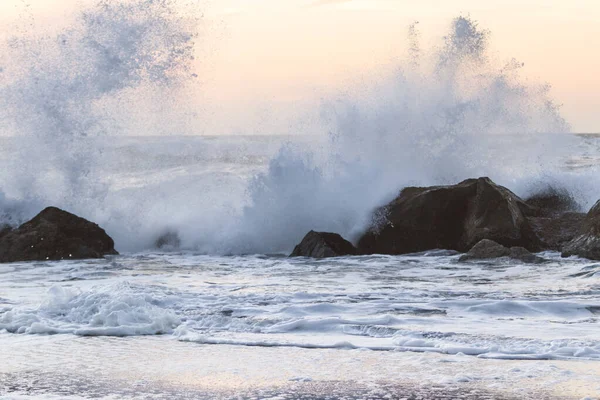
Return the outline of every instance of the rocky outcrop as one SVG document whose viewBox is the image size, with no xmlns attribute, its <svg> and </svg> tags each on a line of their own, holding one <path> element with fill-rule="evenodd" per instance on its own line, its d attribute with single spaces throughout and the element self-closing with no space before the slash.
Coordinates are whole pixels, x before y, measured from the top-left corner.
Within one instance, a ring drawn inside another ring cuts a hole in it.
<svg viewBox="0 0 600 400">
<path fill-rule="evenodd" d="M 376 222 L 358 242 L 358 251 L 367 254 L 403 254 L 439 248 L 466 252 L 483 239 L 490 239 L 508 247 L 519 246 L 532 251 L 539 250 L 541 244 L 526 216 L 534 216 L 537 211 L 509 190 L 492 182 L 489 178 L 468 179 L 456 185 L 429 187 L 409 187 L 404 189 L 396 199 L 375 213 Z"/>
<path fill-rule="evenodd" d="M 600 201 L 598 201 L 587 214 L 584 220 L 581 228 L 576 237 L 572 240 L 564 245 L 562 253 L 562 257 L 568 257 L 574 255 L 585 258 L 596 260 L 600 260 Z"/>
<path fill-rule="evenodd" d="M 106 255 L 118 254 L 114 248 L 114 242 L 101 227 L 91 222 L 67 212 L 54 207 L 49 207 L 40 212 L 36 217 L 17 228 L 6 232 L 0 236 L 0 262 L 75 259 L 100 258 Z"/>
<path fill-rule="evenodd" d="M 303 257 L 324 258 L 344 256 L 357 254 L 356 248 L 349 242 L 339 235 L 334 233 L 320 232 L 310 231 L 303 239 L 300 244 L 296 246 L 290 257 Z"/>
<path fill-rule="evenodd" d="M 479 242 L 468 252 L 460 257 L 458 261 L 462 262 L 474 260 L 482 260 L 499 258 L 503 257 L 507 257 L 527 263 L 539 263 L 544 262 L 544 259 L 531 253 L 523 247 L 515 247 L 509 248 L 488 239 L 484 239 Z"/>
</svg>

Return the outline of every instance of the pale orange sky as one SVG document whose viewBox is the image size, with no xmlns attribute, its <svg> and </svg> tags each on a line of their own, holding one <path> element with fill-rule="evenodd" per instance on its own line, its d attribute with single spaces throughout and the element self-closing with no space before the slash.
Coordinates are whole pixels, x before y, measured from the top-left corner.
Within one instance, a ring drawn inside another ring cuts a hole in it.
<svg viewBox="0 0 600 400">
<path fill-rule="evenodd" d="M 444 34 L 452 18 L 467 14 L 491 31 L 491 49 L 500 60 L 508 60 L 513 57 L 525 63 L 523 73 L 530 81 L 551 83 L 552 97 L 562 106 L 562 112 L 576 132 L 600 132 L 600 0 L 489 0 L 262 0 L 213 0 L 204 4 L 204 37 L 198 51 L 202 79 L 198 86 L 198 106 L 205 111 L 205 118 L 214 119 L 206 129 L 215 133 L 229 133 L 234 128 L 260 124 L 285 125 L 285 120 L 329 93 L 341 90 L 350 81 L 377 74 L 390 66 L 395 58 L 402 58 L 406 49 L 406 32 L 409 24 L 418 19 L 424 45 L 432 44 Z M 89 3 L 94 0 L 0 0 L 0 24 L 7 27 L 23 14 L 23 4 L 27 3 L 37 25 L 58 27 L 65 22 L 65 16 L 79 5 Z"/>
</svg>

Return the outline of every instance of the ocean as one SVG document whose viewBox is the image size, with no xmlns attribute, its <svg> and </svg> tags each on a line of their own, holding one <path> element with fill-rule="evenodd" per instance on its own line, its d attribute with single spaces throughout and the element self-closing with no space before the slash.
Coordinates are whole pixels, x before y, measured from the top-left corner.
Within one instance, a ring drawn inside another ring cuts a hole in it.
<svg viewBox="0 0 600 400">
<path fill-rule="evenodd" d="M 336 232 L 354 242 L 371 223 L 373 210 L 394 198 L 403 186 L 449 184 L 485 175 L 523 197 L 552 189 L 567 190 L 585 212 L 600 198 L 600 135 L 574 135 L 546 86 L 521 78 L 517 61 L 498 67 L 489 55 L 487 33 L 468 17 L 456 17 L 439 47 L 420 51 L 414 25 L 409 32 L 413 57 L 389 73 L 378 74 L 303 112 L 314 117 L 310 122 L 291 120 L 284 132 L 260 131 L 260 127 L 243 127 L 226 135 L 203 131 L 195 115 L 175 112 L 186 108 L 194 44 L 200 36 L 170 1 L 112 0 L 81 11 L 72 26 L 57 35 L 27 32 L 4 43 L 0 78 L 0 224 L 17 226 L 48 206 L 56 206 L 100 224 L 114 239 L 120 255 L 94 260 L 0 264 L 0 398 L 11 399 L 563 399 L 600 398 L 600 263 L 550 252 L 538 254 L 548 262 L 532 265 L 506 259 L 460 263 L 456 253 L 441 249 L 400 256 L 371 255 L 320 260 L 286 257 L 309 230 Z"/>
<path fill-rule="evenodd" d="M 363 256 L 318 260 L 286 257 L 294 242 L 274 253 L 234 251 L 235 246 L 209 247 L 189 240 L 175 217 L 164 227 L 181 235 L 181 248 L 155 248 L 154 242 L 163 230 L 148 231 L 148 241 L 129 240 L 134 249 L 123 249 L 116 240 L 121 255 L 100 260 L 0 264 L 0 377 L 3 398 L 385 398 L 455 398 L 459 393 L 466 398 L 578 398 L 600 396 L 599 374 L 600 264 L 585 259 L 563 258 L 556 252 L 541 253 L 548 263 L 532 265 L 504 259 L 459 264 L 457 254 L 443 250 L 400 256 Z M 201 216 L 210 209 L 194 205 L 215 193 L 269 171 L 269 163 L 287 138 L 275 137 L 125 138 L 108 142 L 101 154 L 123 162 L 106 164 L 104 204 L 119 204 L 130 199 L 166 201 L 164 219 L 173 211 Z M 564 161 L 563 170 L 576 174 L 593 169 L 596 136 L 576 136 L 581 152 Z M 119 238 L 119 224 L 136 220 L 128 216 L 119 220 L 105 219 L 109 234 Z M 183 193 L 175 191 L 171 205 L 164 198 L 173 187 L 183 188 Z M 136 223 L 127 229 L 143 231 L 153 224 Z M 239 154 L 241 147 L 247 155 L 240 160 L 230 154 Z M 304 233 L 300 228 L 294 240 L 299 241 Z M 227 195 L 244 196 L 243 189 Z M 203 225 L 189 232 L 205 232 Z"/>
</svg>

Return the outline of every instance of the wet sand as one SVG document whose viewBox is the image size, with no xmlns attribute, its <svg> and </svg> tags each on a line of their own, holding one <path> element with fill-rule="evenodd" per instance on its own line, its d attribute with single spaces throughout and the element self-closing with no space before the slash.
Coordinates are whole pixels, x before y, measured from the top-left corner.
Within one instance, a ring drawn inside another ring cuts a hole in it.
<svg viewBox="0 0 600 400">
<path fill-rule="evenodd" d="M 270 348 L 184 343 L 165 337 L 108 338 L 104 337 L 75 337 L 68 335 L 41 336 L 0 334 L 0 394 L 7 399 L 31 398 L 100 399 L 316 399 L 576 399 L 600 397 L 600 366 L 591 361 L 547 361 L 488 360 L 464 355 L 446 355 L 427 353 L 389 352 L 331 349 Z"/>
</svg>

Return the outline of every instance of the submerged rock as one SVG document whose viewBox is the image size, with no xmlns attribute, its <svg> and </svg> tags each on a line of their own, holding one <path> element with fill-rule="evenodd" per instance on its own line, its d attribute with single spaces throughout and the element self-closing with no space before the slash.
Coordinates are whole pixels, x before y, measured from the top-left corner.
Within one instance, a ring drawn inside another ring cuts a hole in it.
<svg viewBox="0 0 600 400">
<path fill-rule="evenodd" d="M 503 257 L 507 257 L 529 263 L 539 263 L 544 261 L 544 259 L 533 254 L 523 247 L 516 247 L 508 248 L 500 244 L 488 239 L 483 239 L 474 246 L 465 254 L 459 258 L 460 262 L 475 260 L 481 260 L 498 258 Z"/>
<path fill-rule="evenodd" d="M 588 213 L 585 218 L 582 226 L 577 236 L 563 247 L 562 256 L 567 257 L 574 255 L 585 258 L 596 260 L 600 260 L 600 199 Z"/>
<path fill-rule="evenodd" d="M 180 238 L 177 232 L 172 231 L 168 231 L 160 236 L 155 242 L 155 246 L 157 249 L 168 250 L 175 250 L 180 248 L 181 242 Z"/>
<path fill-rule="evenodd" d="M 509 258 L 514 259 L 521 261 L 525 263 L 542 263 L 546 261 L 546 260 L 540 257 L 533 254 L 526 249 L 522 247 L 511 247 L 510 250 Z"/>
<path fill-rule="evenodd" d="M 540 241 L 534 232 L 526 216 L 535 214 L 535 208 L 529 205 L 509 190 L 492 182 L 489 178 L 467 179 L 457 185 L 428 187 L 409 187 L 404 189 L 396 199 L 376 212 L 382 222 L 374 224 L 359 241 L 358 250 L 366 254 L 404 254 L 439 248 L 466 252 L 483 239 L 489 239 L 506 246 L 521 246 L 533 251 L 540 249 Z"/>
<path fill-rule="evenodd" d="M 468 252 L 460 257 L 458 261 L 465 261 L 473 259 L 488 259 L 509 256 L 510 252 L 510 249 L 496 242 L 486 239 L 484 239 L 479 242 Z"/>
<path fill-rule="evenodd" d="M 296 246 L 290 257 L 304 257 L 323 258 L 344 256 L 357 254 L 357 250 L 353 245 L 338 234 L 332 233 L 310 231 L 303 239 L 300 244 Z"/>
<path fill-rule="evenodd" d="M 0 235 L 0 262 L 9 262 L 22 261 L 100 258 L 106 255 L 118 254 L 114 248 L 114 241 L 107 235 L 105 231 L 96 224 L 67 212 L 54 207 L 48 207 L 31 220 L 17 228 Z"/>
</svg>

